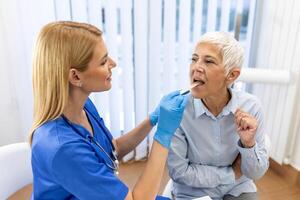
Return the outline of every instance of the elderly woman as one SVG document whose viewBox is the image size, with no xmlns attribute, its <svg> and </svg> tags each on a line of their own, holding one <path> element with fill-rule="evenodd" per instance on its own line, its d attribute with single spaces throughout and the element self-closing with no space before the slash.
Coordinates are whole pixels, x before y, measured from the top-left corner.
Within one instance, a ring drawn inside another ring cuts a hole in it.
<svg viewBox="0 0 300 200">
<path fill-rule="evenodd" d="M 269 166 L 267 153 L 264 140 L 265 136 L 263 124 L 263 116 L 262 107 L 258 99 L 252 95 L 245 92 L 235 90 L 230 87 L 240 74 L 240 69 L 243 63 L 243 50 L 239 43 L 228 33 L 216 32 L 204 34 L 197 45 L 192 55 L 192 59 L 190 67 L 190 80 L 192 85 L 196 86 L 191 89 L 191 95 L 187 104 L 181 124 L 172 140 L 168 161 L 169 173 L 174 182 L 172 193 L 175 199 L 191 199 L 208 195 L 215 200 L 225 199 L 226 200 L 236 199 L 250 200 L 258 199 L 256 191 L 256 187 L 253 181 L 258 179 L 263 176 Z"/>
</svg>

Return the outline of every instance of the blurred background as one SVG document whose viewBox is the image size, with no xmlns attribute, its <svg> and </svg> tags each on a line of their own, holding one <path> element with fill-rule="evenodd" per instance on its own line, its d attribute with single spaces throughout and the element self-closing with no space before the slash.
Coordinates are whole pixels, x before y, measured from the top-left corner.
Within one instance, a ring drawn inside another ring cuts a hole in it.
<svg viewBox="0 0 300 200">
<path fill-rule="evenodd" d="M 189 82 L 188 73 L 191 56 L 196 42 L 203 33 L 211 31 L 228 31 L 240 41 L 245 49 L 245 61 L 240 81 L 233 86 L 257 95 L 261 100 L 265 111 L 266 131 L 271 141 L 271 150 L 270 155 L 275 164 L 282 165 L 289 165 L 299 173 L 300 167 L 300 83 L 299 79 L 300 65 L 300 1 L 293 0 L 145 0 L 0 0 L 0 131 L 0 146 L 17 142 L 26 141 L 32 118 L 31 56 L 35 40 L 41 27 L 47 23 L 57 20 L 70 20 L 90 23 L 101 29 L 111 57 L 117 62 L 118 66 L 113 72 L 113 88 L 108 92 L 90 95 L 112 133 L 116 137 L 130 130 L 147 116 L 155 107 L 162 95 L 173 90 L 187 87 Z M 152 143 L 152 134 L 136 149 L 126 156 L 124 161 L 133 160 L 140 160 L 146 158 Z"/>
</svg>

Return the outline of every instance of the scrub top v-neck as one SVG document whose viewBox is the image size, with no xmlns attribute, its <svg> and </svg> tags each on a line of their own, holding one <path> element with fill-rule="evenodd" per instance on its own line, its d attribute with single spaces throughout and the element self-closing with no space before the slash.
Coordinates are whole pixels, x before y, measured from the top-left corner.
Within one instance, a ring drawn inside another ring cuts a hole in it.
<svg viewBox="0 0 300 200">
<path fill-rule="evenodd" d="M 80 135 L 91 143 L 97 153 L 100 157 L 100 159 L 104 159 L 106 165 L 113 166 L 113 160 L 115 159 L 113 154 L 114 148 L 112 143 L 112 139 L 113 139 L 108 129 L 106 128 L 102 119 L 93 113 L 88 110 L 86 105 L 84 109 L 86 114 L 86 115 L 93 131 L 92 135 L 87 129 L 80 125 L 70 122 L 66 117 L 62 116 L 63 119 L 67 121 L 67 122 L 73 129 L 76 133 Z"/>
</svg>

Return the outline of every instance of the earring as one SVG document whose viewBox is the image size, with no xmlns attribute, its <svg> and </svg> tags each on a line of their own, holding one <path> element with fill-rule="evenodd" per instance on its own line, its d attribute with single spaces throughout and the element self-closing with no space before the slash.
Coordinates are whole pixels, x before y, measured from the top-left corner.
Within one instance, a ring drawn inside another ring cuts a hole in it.
<svg viewBox="0 0 300 200">
<path fill-rule="evenodd" d="M 77 86 L 80 87 L 82 87 L 82 82 L 78 82 Z"/>
</svg>

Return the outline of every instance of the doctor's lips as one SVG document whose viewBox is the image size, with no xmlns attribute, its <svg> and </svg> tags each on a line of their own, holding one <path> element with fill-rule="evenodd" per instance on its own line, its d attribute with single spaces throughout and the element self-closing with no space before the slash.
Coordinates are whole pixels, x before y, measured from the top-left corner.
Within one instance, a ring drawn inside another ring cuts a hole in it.
<svg viewBox="0 0 300 200">
<path fill-rule="evenodd" d="M 197 81 L 196 81 L 192 83 L 189 88 L 184 89 L 180 90 L 180 95 L 184 95 L 189 93 L 191 89 L 192 89 L 200 84 L 201 84 L 201 82 Z M 205 82 L 202 83 L 203 85 L 204 83 Z"/>
</svg>

